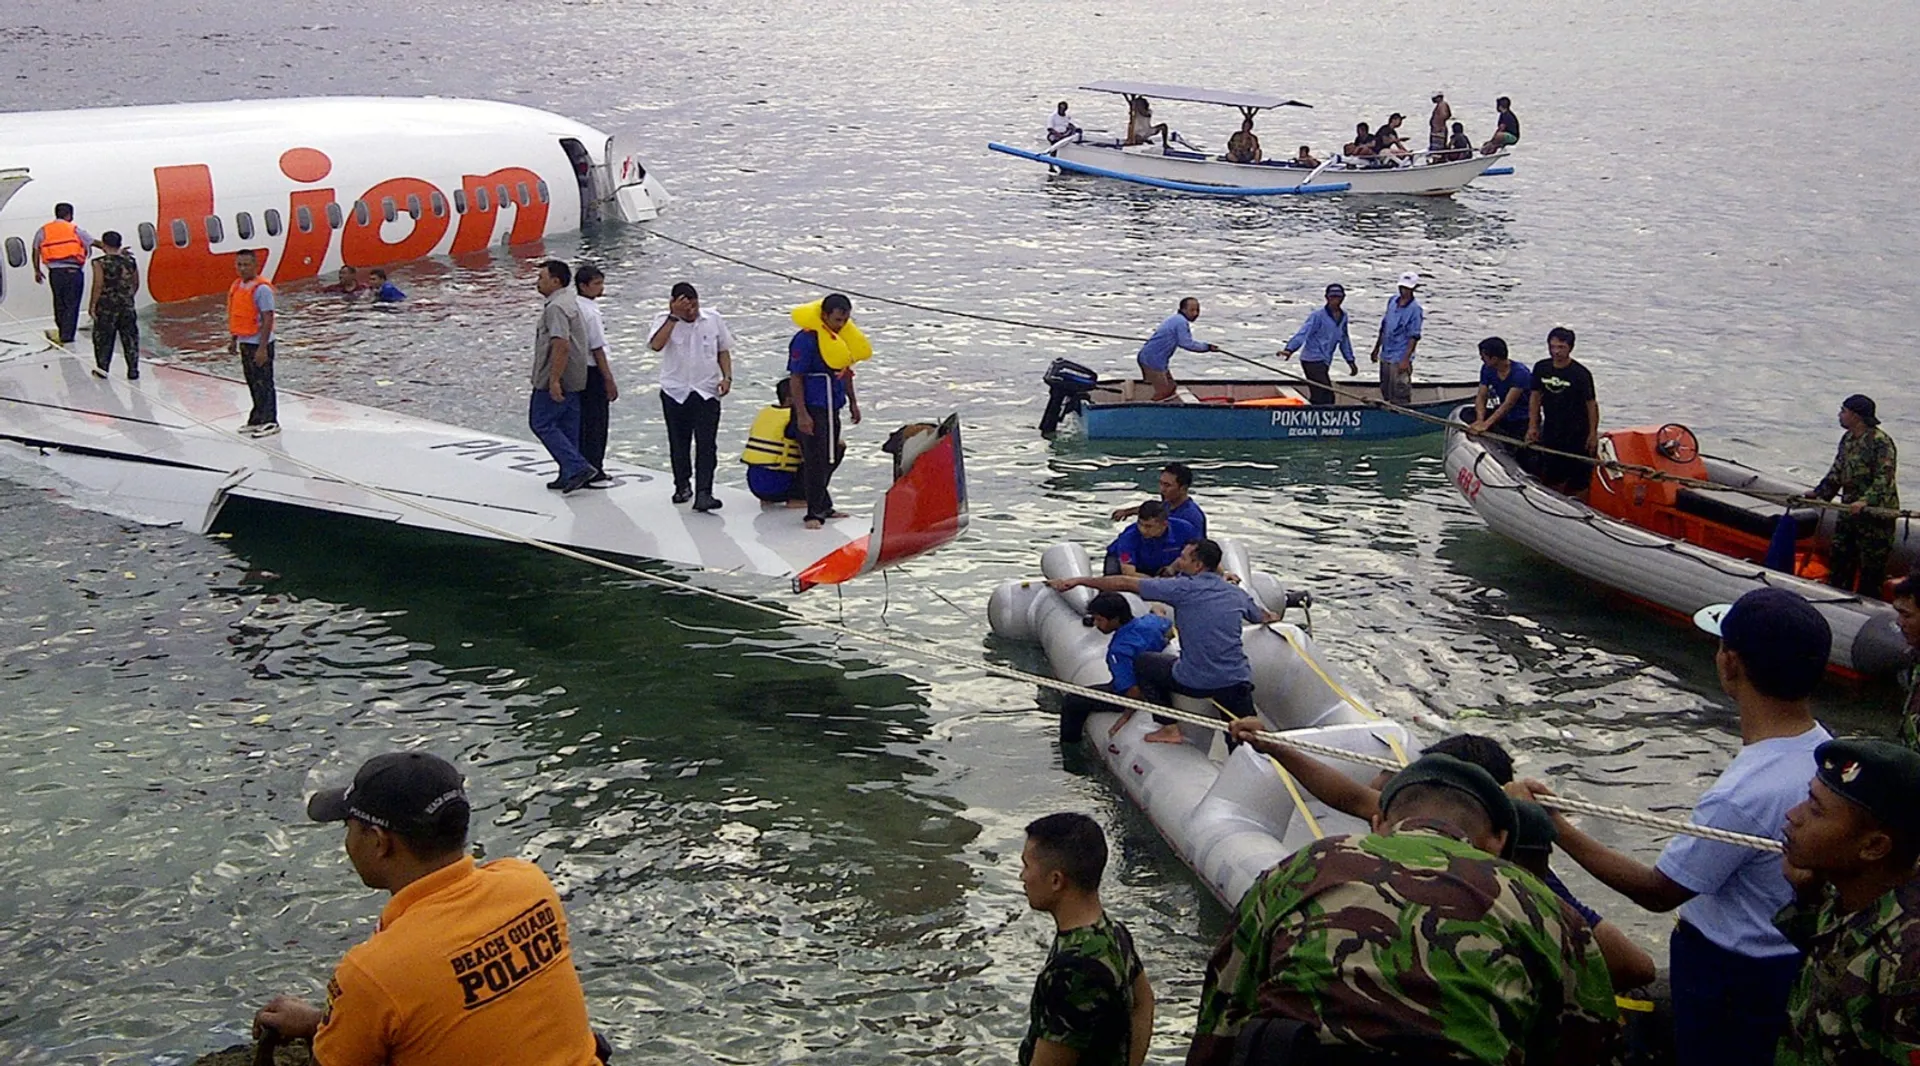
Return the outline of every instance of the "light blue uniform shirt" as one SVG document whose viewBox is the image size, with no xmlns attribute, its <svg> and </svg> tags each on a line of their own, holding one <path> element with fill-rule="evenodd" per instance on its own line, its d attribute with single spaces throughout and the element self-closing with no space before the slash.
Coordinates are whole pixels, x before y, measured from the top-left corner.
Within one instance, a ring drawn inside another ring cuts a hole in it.
<svg viewBox="0 0 1920 1066">
<path fill-rule="evenodd" d="M 1207 351 L 1208 345 L 1194 341 L 1191 334 L 1191 325 L 1183 315 L 1176 313 L 1163 321 L 1138 352 L 1138 363 L 1144 368 L 1159 371 L 1168 370 L 1172 356 L 1177 349 L 1200 352 Z"/>
<path fill-rule="evenodd" d="M 1406 361 L 1409 343 L 1422 335 L 1424 312 L 1417 299 L 1401 307 L 1397 293 L 1390 300 L 1382 321 L 1383 342 L 1381 348 L 1381 359 L 1388 363 L 1400 363 Z"/>
<path fill-rule="evenodd" d="M 1212 690 L 1252 682 L 1252 671 L 1242 643 L 1242 622 L 1261 622 L 1265 612 L 1249 593 L 1213 571 L 1200 574 L 1141 580 L 1139 594 L 1146 600 L 1166 603 L 1174 607 L 1181 648 L 1172 674 L 1175 682 L 1192 690 Z"/>
<path fill-rule="evenodd" d="M 1349 336 L 1348 323 L 1350 316 L 1344 311 L 1337 322 L 1323 305 L 1314 311 L 1286 345 L 1286 349 L 1299 352 L 1301 363 L 1331 363 L 1336 346 L 1350 365 L 1356 365 L 1353 347 Z"/>
<path fill-rule="evenodd" d="M 1783 874 L 1780 855 L 1688 836 L 1675 836 L 1667 846 L 1654 867 L 1675 883 L 1698 894 L 1679 908 L 1679 915 L 1710 941 L 1731 952 L 1755 958 L 1795 955 L 1796 950 L 1773 924 L 1774 916 L 1791 901 L 1793 893 Z M 1818 725 L 1799 736 L 1769 739 L 1746 745 L 1693 809 L 1693 823 L 1780 840 L 1787 812 L 1805 798 L 1816 768 L 1814 749 L 1831 737 L 1826 729 Z"/>
</svg>

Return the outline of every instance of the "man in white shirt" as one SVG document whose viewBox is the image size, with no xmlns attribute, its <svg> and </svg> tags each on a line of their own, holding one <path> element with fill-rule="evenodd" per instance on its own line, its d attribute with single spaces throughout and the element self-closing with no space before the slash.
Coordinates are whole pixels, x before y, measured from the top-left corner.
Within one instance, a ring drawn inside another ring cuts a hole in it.
<svg viewBox="0 0 1920 1066">
<path fill-rule="evenodd" d="M 1082 132 L 1068 117 L 1068 101 L 1059 101 L 1055 115 L 1050 117 L 1046 136 L 1050 145 Z"/>
<path fill-rule="evenodd" d="M 614 481 L 603 471 L 608 440 L 610 405 L 619 395 L 607 354 L 607 345 L 602 317 L 596 301 L 604 293 L 605 279 L 601 269 L 588 263 L 576 268 L 574 276 L 581 314 L 585 324 L 592 365 L 582 399 L 580 452 L 593 468 L 594 476 L 586 485 L 590 488 L 608 488 Z"/>
<path fill-rule="evenodd" d="M 716 439 L 721 410 L 720 398 L 730 392 L 732 335 L 719 314 L 701 309 L 697 292 L 691 284 L 682 281 L 672 287 L 668 311 L 656 317 L 648 347 L 661 354 L 660 395 L 668 433 L 675 490 L 672 501 L 677 504 L 693 500 L 693 510 L 704 512 L 720 509 L 721 503 L 711 494 L 716 461 Z"/>
</svg>

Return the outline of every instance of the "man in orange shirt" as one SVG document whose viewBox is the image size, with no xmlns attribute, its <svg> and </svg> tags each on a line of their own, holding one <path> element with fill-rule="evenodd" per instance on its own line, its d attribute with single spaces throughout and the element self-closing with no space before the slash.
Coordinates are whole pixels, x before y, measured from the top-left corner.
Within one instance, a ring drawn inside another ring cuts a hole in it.
<svg viewBox="0 0 1920 1066">
<path fill-rule="evenodd" d="M 345 852 L 365 885 L 392 893 L 373 936 L 349 950 L 334 972 L 324 1010 L 290 996 L 276 997 L 255 1015 L 256 1034 L 271 1029 L 284 1039 L 310 1038 L 317 1066 L 463 1066 L 496 1061 L 509 1047 L 516 1066 L 594 1066 L 603 1060 L 571 954 L 567 919 L 555 889 L 538 866 L 513 858 L 477 865 L 466 850 L 470 808 L 459 772 L 444 760 L 421 751 L 380 755 L 360 767 L 350 788 L 325 790 L 310 798 L 307 814 L 317 822 L 346 822 Z"/>
</svg>

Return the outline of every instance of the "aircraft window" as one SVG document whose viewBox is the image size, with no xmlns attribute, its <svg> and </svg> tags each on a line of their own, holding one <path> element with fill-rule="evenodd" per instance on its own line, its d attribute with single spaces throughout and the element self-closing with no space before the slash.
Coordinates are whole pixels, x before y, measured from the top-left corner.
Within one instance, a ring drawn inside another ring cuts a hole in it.
<svg viewBox="0 0 1920 1066">
<path fill-rule="evenodd" d="M 344 216 L 341 206 L 336 202 L 330 202 L 325 207 L 326 219 L 329 227 L 336 230 L 341 228 L 344 223 Z"/>
<path fill-rule="evenodd" d="M 279 236 L 282 231 L 282 217 L 278 209 L 267 209 L 264 213 L 264 219 L 265 229 L 268 236 Z"/>
<path fill-rule="evenodd" d="M 138 225 L 138 238 L 143 250 L 150 252 L 155 249 L 157 241 L 156 227 L 152 224 L 143 222 Z"/>
<path fill-rule="evenodd" d="M 517 196 L 517 202 L 522 206 L 528 206 L 531 202 L 531 195 L 527 183 L 523 181 L 518 183 L 516 188 Z"/>
<path fill-rule="evenodd" d="M 28 254 L 24 241 L 18 237 L 11 237 L 6 240 L 5 244 L 7 261 L 10 266 L 16 268 L 24 266 L 28 261 Z"/>
<path fill-rule="evenodd" d="M 549 203 L 550 199 L 550 192 L 548 184 L 542 180 L 537 183 L 536 189 L 539 202 L 543 204 Z"/>
<path fill-rule="evenodd" d="M 205 228 L 210 244 L 216 244 L 224 241 L 224 226 L 219 216 L 207 216 L 205 220 Z"/>
<path fill-rule="evenodd" d="M 365 226 L 370 223 L 371 212 L 368 204 L 363 200 L 356 200 L 353 205 L 353 216 L 358 225 Z"/>
<path fill-rule="evenodd" d="M 247 212 L 239 212 L 236 216 L 236 232 L 239 239 L 244 240 L 252 239 L 255 231 L 252 216 Z"/>
<path fill-rule="evenodd" d="M 297 228 L 303 233 L 311 232 L 314 227 L 314 221 L 312 213 L 309 207 L 305 205 L 301 205 L 296 209 L 295 216 Z"/>
<path fill-rule="evenodd" d="M 474 210 L 481 212 L 486 212 L 492 210 L 489 190 L 485 187 L 479 187 L 475 189 Z"/>
<path fill-rule="evenodd" d="M 501 208 L 505 208 L 511 202 L 511 196 L 508 186 L 504 184 L 500 184 L 495 187 L 495 191 L 497 195 L 497 203 Z"/>
<path fill-rule="evenodd" d="M 446 198 L 440 193 L 436 191 L 430 194 L 430 207 L 435 217 L 445 217 L 448 210 Z"/>
<path fill-rule="evenodd" d="M 406 201 L 406 210 L 410 217 L 416 221 L 420 219 L 423 213 L 421 198 L 416 194 L 409 194 Z"/>
<path fill-rule="evenodd" d="M 394 222 L 397 218 L 397 206 L 392 197 L 383 197 L 380 206 L 381 214 L 384 222 Z"/>
<path fill-rule="evenodd" d="M 186 222 L 181 219 L 175 219 L 170 221 L 170 229 L 173 242 L 178 248 L 186 248 L 189 243 L 189 232 Z"/>
<path fill-rule="evenodd" d="M 468 210 L 468 205 L 466 196 L 464 190 L 455 190 L 453 193 L 453 205 L 457 214 L 465 214 Z"/>
</svg>

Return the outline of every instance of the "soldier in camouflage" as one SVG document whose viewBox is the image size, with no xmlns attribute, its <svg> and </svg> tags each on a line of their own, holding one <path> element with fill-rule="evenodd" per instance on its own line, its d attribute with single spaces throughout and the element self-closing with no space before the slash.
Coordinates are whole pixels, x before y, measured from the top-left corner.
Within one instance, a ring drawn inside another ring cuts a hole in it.
<svg viewBox="0 0 1920 1066">
<path fill-rule="evenodd" d="M 1894 584 L 1891 599 L 1896 615 L 1898 627 L 1909 646 L 1910 652 L 1916 660 L 1906 671 L 1903 679 L 1905 696 L 1900 717 L 1900 739 L 1910 749 L 1920 752 L 1920 575 L 1911 574 Z"/>
<path fill-rule="evenodd" d="M 1817 500 L 1831 500 L 1837 492 L 1850 509 L 1837 520 L 1829 555 L 1830 585 L 1877 597 L 1894 539 L 1895 518 L 1862 513 L 1868 508 L 1898 510 L 1896 446 L 1880 427 L 1874 400 L 1858 393 L 1844 400 L 1838 419 L 1845 430 L 1830 470 L 1809 495 Z"/>
<path fill-rule="evenodd" d="M 1031 822 L 1022 854 L 1021 882 L 1031 908 L 1051 914 L 1057 932 L 1031 997 L 1029 1028 L 1017 1055 L 1020 1066 L 1141 1066 L 1148 1048 L 1154 1010 L 1153 994 L 1127 928 L 1106 915 L 1097 892 L 1107 855 L 1104 837 L 1097 823 L 1084 814 L 1058 813 Z"/>
<path fill-rule="evenodd" d="M 1516 826 L 1512 804 L 1485 770 L 1445 755 L 1427 755 L 1396 775 L 1384 788 L 1372 835 L 1322 839 L 1266 873 L 1239 904 L 1234 928 L 1218 947 L 1206 971 L 1188 1066 L 1388 1063 L 1605 1063 L 1618 1032 L 1617 1010 L 1607 970 L 1584 922 L 1536 878 L 1494 855 L 1504 850 Z"/>
<path fill-rule="evenodd" d="M 1826 742 L 1816 752 L 1817 768 L 1807 799 L 1788 813 L 1785 834 L 1785 868 L 1797 897 L 1777 918 L 1778 928 L 1806 952 L 1806 962 L 1789 999 L 1789 1028 L 1777 1047 L 1776 1066 L 1853 1066 L 1920 1062 L 1920 881 L 1915 881 L 1915 864 L 1920 855 L 1920 809 L 1913 800 L 1920 791 L 1920 754 L 1888 741 L 1846 739 Z"/>
</svg>

